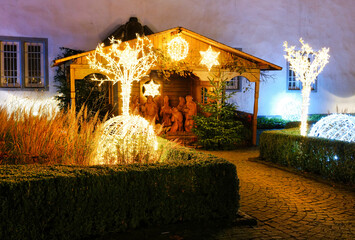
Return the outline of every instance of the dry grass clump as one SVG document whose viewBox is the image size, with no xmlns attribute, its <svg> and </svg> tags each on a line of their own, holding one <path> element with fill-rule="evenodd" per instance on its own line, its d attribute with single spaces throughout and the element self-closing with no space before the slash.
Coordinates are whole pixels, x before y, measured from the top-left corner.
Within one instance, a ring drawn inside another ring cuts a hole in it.
<svg viewBox="0 0 355 240">
<path fill-rule="evenodd" d="M 29 164 L 33 163 L 48 164 L 69 164 L 90 165 L 92 160 L 96 153 L 96 145 L 99 139 L 101 122 L 98 118 L 98 113 L 90 119 L 87 114 L 87 110 L 83 108 L 78 114 L 69 110 L 68 112 L 62 112 L 55 114 L 44 113 L 38 116 L 33 115 L 31 111 L 25 111 L 18 109 L 10 114 L 4 109 L 0 107 L 0 164 Z"/>
</svg>

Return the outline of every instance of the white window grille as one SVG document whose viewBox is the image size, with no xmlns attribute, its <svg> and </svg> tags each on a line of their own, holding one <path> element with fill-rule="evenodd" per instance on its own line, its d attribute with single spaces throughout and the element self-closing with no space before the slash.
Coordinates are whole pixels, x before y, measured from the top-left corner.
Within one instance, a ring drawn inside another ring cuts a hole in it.
<svg viewBox="0 0 355 240">
<path fill-rule="evenodd" d="M 301 90 L 302 88 L 302 82 L 297 80 L 296 77 L 295 73 L 294 71 L 290 69 L 290 65 L 288 61 L 287 63 L 287 89 L 292 91 L 293 90 Z M 316 91 L 317 89 L 317 84 L 318 78 L 316 78 L 315 82 L 311 84 L 311 89 L 312 91 Z"/>
<path fill-rule="evenodd" d="M 19 42 L 13 41 L 2 41 L 4 42 L 0 42 L 0 79 L 1 87 L 20 87 L 20 75 L 21 71 L 20 58 L 20 46 Z"/>
<path fill-rule="evenodd" d="M 239 90 L 240 92 L 241 88 L 241 84 L 242 78 L 241 76 L 237 76 L 231 79 L 232 80 L 227 81 L 226 90 Z"/>
<path fill-rule="evenodd" d="M 0 88 L 13 88 L 17 89 L 34 88 L 44 88 L 48 87 L 48 62 L 47 39 L 14 37 L 6 37 L 0 36 Z"/>
<path fill-rule="evenodd" d="M 43 43 L 34 43 L 26 42 L 25 45 L 25 86 L 28 87 L 44 87 L 44 75 L 45 77 L 44 70 L 44 48 Z"/>
</svg>

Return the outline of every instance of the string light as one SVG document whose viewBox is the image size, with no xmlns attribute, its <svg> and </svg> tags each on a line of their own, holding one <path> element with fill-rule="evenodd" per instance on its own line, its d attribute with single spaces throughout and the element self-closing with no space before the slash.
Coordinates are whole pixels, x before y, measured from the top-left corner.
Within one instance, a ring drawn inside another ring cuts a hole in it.
<svg viewBox="0 0 355 240">
<path fill-rule="evenodd" d="M 104 123 L 103 129 L 103 133 L 99 142 L 98 147 L 97 155 L 95 164 L 130 164 L 138 162 L 143 162 L 147 163 L 156 160 L 155 152 L 158 147 L 157 138 L 155 134 L 153 126 L 144 118 L 136 115 L 121 115 L 110 119 Z"/>
<path fill-rule="evenodd" d="M 160 93 L 159 89 L 160 85 L 159 84 L 155 84 L 153 80 L 152 79 L 149 83 L 143 84 L 144 90 L 145 88 L 144 95 L 145 96 L 152 96 L 154 98 L 156 96 L 160 95 Z"/>
<path fill-rule="evenodd" d="M 88 62 L 91 68 L 98 70 L 108 78 L 104 79 L 99 79 L 94 76 L 93 80 L 102 82 L 107 81 L 113 82 L 113 84 L 121 81 L 122 90 L 121 94 L 122 98 L 122 115 L 129 115 L 129 103 L 133 81 L 139 81 L 153 67 L 157 59 L 152 48 L 153 46 L 150 40 L 146 37 L 141 37 L 137 36 L 136 42 L 133 48 L 127 42 L 122 50 L 121 42 L 120 40 L 111 39 L 111 44 L 108 48 L 101 44 L 97 47 L 94 53 L 88 56 Z"/>
<path fill-rule="evenodd" d="M 189 49 L 189 45 L 186 40 L 184 40 L 181 36 L 177 36 L 168 43 L 168 53 L 173 60 L 178 61 L 185 59 L 187 57 Z"/>
<path fill-rule="evenodd" d="M 22 111 L 28 114 L 32 113 L 31 114 L 35 116 L 41 116 L 45 115 L 51 118 L 55 116 L 59 111 L 59 106 L 58 108 L 59 102 L 54 98 L 56 97 L 51 97 L 44 95 L 40 91 L 40 93 L 33 94 L 25 96 L 12 94 L 13 93 L 4 93 L 6 97 L 4 101 L 0 104 L 0 108 L 4 108 L 10 114 L 18 111 Z"/>
<path fill-rule="evenodd" d="M 355 117 L 344 114 L 333 114 L 319 120 L 311 129 L 309 136 L 338 140 L 340 141 L 355 142 Z"/>
<path fill-rule="evenodd" d="M 212 50 L 211 46 L 209 46 L 208 50 L 204 51 L 200 51 L 200 53 L 202 56 L 202 58 L 200 64 L 202 65 L 206 65 L 206 66 L 210 72 L 211 67 L 215 65 L 219 65 L 218 57 L 220 53 L 221 52 L 216 52 Z"/>
<path fill-rule="evenodd" d="M 301 135 L 306 137 L 307 133 L 307 120 L 311 88 L 311 84 L 314 83 L 317 77 L 323 70 L 325 66 L 329 61 L 329 48 L 323 48 L 317 52 L 312 49 L 309 45 L 304 43 L 302 38 L 298 41 L 300 41 L 302 45 L 301 50 L 295 50 L 295 46 L 288 47 L 288 43 L 285 41 L 283 46 L 287 54 L 284 56 L 290 64 L 290 69 L 295 72 L 296 80 L 301 81 L 302 83 L 302 100 L 301 123 Z"/>
</svg>

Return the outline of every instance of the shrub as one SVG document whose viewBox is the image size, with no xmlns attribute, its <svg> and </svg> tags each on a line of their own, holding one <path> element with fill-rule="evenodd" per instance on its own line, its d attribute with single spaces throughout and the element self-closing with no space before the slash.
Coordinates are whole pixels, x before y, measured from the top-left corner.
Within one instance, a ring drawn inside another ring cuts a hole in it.
<svg viewBox="0 0 355 240">
<path fill-rule="evenodd" d="M 140 226 L 174 223 L 180 221 L 201 221 L 221 218 L 232 219 L 236 216 L 239 206 L 238 183 L 235 165 L 219 158 L 176 147 L 172 151 L 165 154 L 168 162 L 148 165 L 142 164 L 86 167 L 74 166 L 12 165 L 0 166 L 0 239 L 78 239 L 92 235 L 97 235 L 113 231 L 122 231 Z M 182 158 L 181 160 L 174 159 L 175 157 Z"/>
<path fill-rule="evenodd" d="M 91 80 L 92 74 L 87 76 L 79 81 L 75 81 L 75 88 L 76 112 L 79 113 L 82 107 L 85 106 L 87 107 L 88 114 L 94 116 L 98 112 L 101 119 L 107 114 L 105 113 L 111 113 L 114 107 L 107 103 L 109 85 L 106 83 L 100 86 L 100 82 Z M 59 109 L 66 111 L 70 106 L 70 81 L 68 81 L 69 67 L 69 63 L 64 63 L 60 66 L 56 67 L 56 73 L 54 77 L 54 80 L 57 85 L 55 85 L 59 94 L 55 97 L 59 104 Z M 81 53 L 84 51 L 61 47 L 61 52 L 56 59 L 68 57 L 77 54 Z M 96 74 L 97 78 L 105 78 L 105 76 L 101 74 Z"/>
<path fill-rule="evenodd" d="M 332 180 L 351 184 L 355 184 L 355 143 L 351 143 L 339 141 L 317 138 L 299 136 L 299 130 L 290 129 L 292 130 L 274 131 L 267 131 L 262 133 L 260 137 L 260 155 L 263 159 L 286 166 L 292 167 L 302 171 L 311 172 Z"/>
<path fill-rule="evenodd" d="M 270 117 L 258 117 L 257 120 L 257 128 L 260 129 L 280 129 L 285 128 L 285 126 L 288 121 L 284 120 L 281 118 L 277 117 L 273 117 L 269 118 Z"/>
</svg>

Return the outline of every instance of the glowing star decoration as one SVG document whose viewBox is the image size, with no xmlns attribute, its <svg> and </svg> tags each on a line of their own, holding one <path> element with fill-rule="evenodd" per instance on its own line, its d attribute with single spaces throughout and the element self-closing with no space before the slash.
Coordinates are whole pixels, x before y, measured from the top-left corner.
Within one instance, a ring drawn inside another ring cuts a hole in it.
<svg viewBox="0 0 355 240">
<path fill-rule="evenodd" d="M 216 52 L 212 50 L 211 46 L 209 46 L 208 50 L 204 51 L 200 51 L 202 58 L 200 62 L 201 65 L 206 65 L 206 66 L 210 72 L 211 67 L 215 65 L 219 65 L 218 57 L 220 53 L 221 52 Z"/>
<path fill-rule="evenodd" d="M 110 119 L 104 123 L 103 129 L 103 133 L 99 141 L 97 153 L 94 164 L 130 164 L 139 162 L 140 163 L 149 163 L 157 160 L 156 151 L 158 147 L 157 138 L 155 134 L 153 126 L 144 118 L 136 115 L 121 115 Z"/>
<path fill-rule="evenodd" d="M 189 49 L 189 45 L 186 40 L 184 40 L 181 36 L 177 36 L 168 43 L 168 53 L 173 60 L 178 61 L 185 59 L 187 57 Z"/>
<path fill-rule="evenodd" d="M 154 98 L 156 96 L 160 95 L 160 93 L 159 89 L 160 85 L 159 84 L 155 84 L 153 80 L 152 79 L 149 83 L 143 84 L 144 90 L 145 88 L 144 95 L 145 96 L 152 96 Z"/>
<path fill-rule="evenodd" d="M 120 82 L 122 90 L 121 94 L 122 98 L 122 115 L 129 115 L 129 102 L 131 93 L 132 83 L 135 81 L 139 81 L 154 65 L 157 58 L 152 48 L 153 46 L 150 40 L 146 37 L 139 37 L 138 35 L 134 45 L 132 48 L 127 42 L 123 47 L 120 40 L 111 39 L 111 46 L 106 47 L 102 44 L 97 47 L 94 53 L 88 56 L 88 62 L 91 68 L 95 69 L 106 76 L 106 79 L 99 79 L 95 77 L 92 80 L 103 82 L 108 81 L 115 83 Z"/>
<path fill-rule="evenodd" d="M 355 117 L 344 114 L 333 114 L 319 120 L 311 129 L 309 136 L 316 137 L 324 138 L 342 141 L 351 142 L 355 142 Z"/>
<path fill-rule="evenodd" d="M 295 50 L 295 46 L 288 47 L 288 43 L 284 41 L 284 49 L 287 53 L 285 56 L 286 60 L 290 63 L 290 70 L 294 71 L 296 76 L 296 80 L 301 81 L 302 83 L 302 100 L 301 123 L 301 135 L 306 137 L 307 133 L 307 120 L 311 88 L 311 84 L 314 83 L 319 73 L 321 73 L 325 66 L 329 61 L 329 48 L 323 48 L 317 52 L 312 49 L 308 44 L 305 44 L 301 37 L 300 41 L 302 45 L 301 50 Z"/>
</svg>

